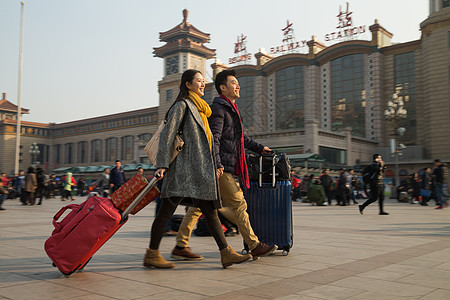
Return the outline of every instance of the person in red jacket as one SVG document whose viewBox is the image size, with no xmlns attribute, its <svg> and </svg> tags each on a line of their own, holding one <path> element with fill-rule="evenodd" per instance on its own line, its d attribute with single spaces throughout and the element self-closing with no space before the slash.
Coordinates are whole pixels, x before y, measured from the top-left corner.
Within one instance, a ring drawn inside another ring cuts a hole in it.
<svg viewBox="0 0 450 300">
<path fill-rule="evenodd" d="M 301 199 L 300 190 L 300 186 L 301 180 L 299 176 L 297 175 L 295 171 L 293 171 L 291 172 L 292 184 L 292 201 L 297 201 L 297 199 Z"/>
</svg>

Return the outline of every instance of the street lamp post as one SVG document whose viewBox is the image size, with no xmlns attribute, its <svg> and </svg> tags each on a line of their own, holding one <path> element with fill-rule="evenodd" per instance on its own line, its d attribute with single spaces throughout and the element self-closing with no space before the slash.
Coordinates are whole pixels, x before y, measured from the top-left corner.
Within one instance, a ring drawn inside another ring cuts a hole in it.
<svg viewBox="0 0 450 300">
<path fill-rule="evenodd" d="M 37 157 L 40 153 L 39 147 L 38 147 L 37 143 L 32 143 L 29 151 L 32 157 L 32 165 L 35 165 L 37 163 L 36 160 Z"/>
<path fill-rule="evenodd" d="M 392 100 L 389 100 L 387 104 L 387 108 L 384 113 L 385 119 L 393 123 L 393 130 L 392 137 L 390 140 L 390 147 L 391 153 L 394 157 L 395 171 L 395 183 L 393 186 L 394 190 L 391 194 L 396 196 L 397 188 L 399 185 L 399 155 L 401 155 L 401 151 L 406 147 L 402 144 L 398 144 L 398 138 L 404 134 L 406 128 L 400 127 L 401 122 L 405 119 L 407 115 L 407 111 L 404 107 L 403 97 L 398 96 L 397 92 L 395 92 L 392 97 Z"/>
</svg>

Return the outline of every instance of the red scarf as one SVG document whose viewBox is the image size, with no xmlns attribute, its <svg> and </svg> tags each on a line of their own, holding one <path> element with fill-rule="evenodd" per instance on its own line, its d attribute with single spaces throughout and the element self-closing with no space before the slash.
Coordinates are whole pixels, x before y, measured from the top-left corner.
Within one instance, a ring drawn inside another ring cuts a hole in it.
<svg viewBox="0 0 450 300">
<path fill-rule="evenodd" d="M 238 115 L 242 134 L 239 140 L 238 154 L 235 172 L 235 175 L 238 175 L 241 179 L 245 189 L 249 189 L 250 187 L 248 172 L 245 156 L 244 140 L 243 133 L 243 127 L 241 118 L 237 105 L 223 95 L 221 93 L 220 97 L 226 101 L 234 108 Z"/>
</svg>

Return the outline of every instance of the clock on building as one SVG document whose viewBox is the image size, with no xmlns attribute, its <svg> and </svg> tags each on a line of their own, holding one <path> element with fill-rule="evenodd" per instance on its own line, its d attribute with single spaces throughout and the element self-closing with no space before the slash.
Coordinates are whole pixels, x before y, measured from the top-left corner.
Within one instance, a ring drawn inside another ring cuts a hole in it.
<svg viewBox="0 0 450 300">
<path fill-rule="evenodd" d="M 166 65 L 166 75 L 168 75 L 175 74 L 179 72 L 179 65 L 178 56 L 174 56 L 174 57 L 167 58 Z"/>
</svg>

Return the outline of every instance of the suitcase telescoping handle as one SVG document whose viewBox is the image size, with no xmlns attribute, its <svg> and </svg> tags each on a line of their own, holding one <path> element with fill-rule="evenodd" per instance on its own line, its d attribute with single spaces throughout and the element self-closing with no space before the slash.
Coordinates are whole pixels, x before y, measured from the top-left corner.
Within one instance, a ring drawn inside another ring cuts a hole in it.
<svg viewBox="0 0 450 300">
<path fill-rule="evenodd" d="M 141 192 L 136 198 L 128 207 L 122 214 L 122 222 L 127 219 L 127 218 L 129 214 L 139 203 L 149 191 L 153 188 L 157 181 L 160 176 L 159 174 L 155 174 L 155 175 L 152 179 Z"/>
<path fill-rule="evenodd" d="M 271 189 L 276 187 L 276 154 L 274 150 L 271 150 L 269 153 L 260 155 L 260 161 L 259 159 L 260 167 L 258 185 L 259 188 L 262 188 Z M 269 172 L 272 171 L 272 181 L 271 186 L 265 187 L 263 187 L 263 183 L 262 178 L 264 174 Z M 271 157 L 272 159 L 272 166 L 266 170 L 264 172 L 263 169 L 263 157 Z"/>
</svg>

